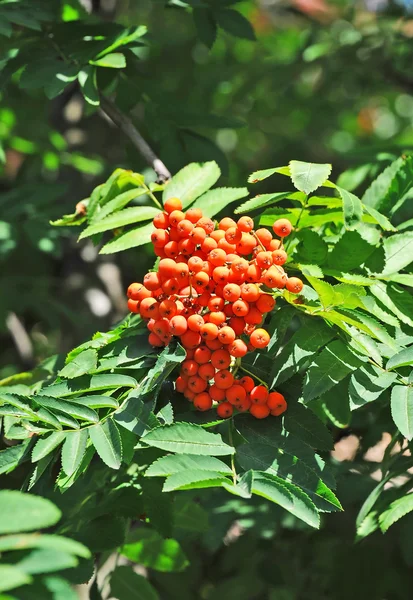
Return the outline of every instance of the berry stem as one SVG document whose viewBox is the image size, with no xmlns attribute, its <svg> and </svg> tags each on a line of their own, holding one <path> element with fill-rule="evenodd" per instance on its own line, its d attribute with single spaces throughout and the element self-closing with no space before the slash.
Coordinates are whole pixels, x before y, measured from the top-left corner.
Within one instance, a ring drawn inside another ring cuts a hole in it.
<svg viewBox="0 0 413 600">
<path fill-rule="evenodd" d="M 239 366 L 239 370 L 240 369 L 249 375 L 253 378 L 254 378 L 264 385 L 267 389 L 268 388 L 268 384 L 263 380 L 255 374 L 250 371 L 240 364 Z"/>
<path fill-rule="evenodd" d="M 254 237 L 260 246 L 263 251 L 266 251 L 266 249 L 264 245 L 263 245 L 261 241 L 256 234 L 254 230 L 251 232 Z"/>
<path fill-rule="evenodd" d="M 189 296 L 192 300 L 192 290 L 193 292 L 192 283 L 192 276 L 190 273 L 189 278 L 189 285 L 190 291 Z"/>
<path fill-rule="evenodd" d="M 234 454 L 232 454 L 231 457 L 231 467 L 233 479 L 233 483 L 235 487 L 237 484 L 237 475 L 235 465 L 235 461 Z M 232 417 L 229 421 L 229 439 L 230 445 L 234 447 L 233 437 L 234 423 Z"/>
</svg>

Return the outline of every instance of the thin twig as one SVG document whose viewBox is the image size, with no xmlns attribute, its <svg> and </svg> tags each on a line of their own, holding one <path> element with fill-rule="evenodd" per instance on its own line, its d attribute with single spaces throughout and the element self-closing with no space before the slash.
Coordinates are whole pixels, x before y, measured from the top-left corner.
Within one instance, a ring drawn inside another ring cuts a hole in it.
<svg viewBox="0 0 413 600">
<path fill-rule="evenodd" d="M 122 130 L 124 134 L 128 136 L 131 141 L 149 165 L 153 168 L 157 175 L 159 183 L 163 183 L 171 179 L 171 174 L 163 162 L 159 159 L 146 141 L 139 132 L 129 117 L 123 114 L 114 103 L 105 96 L 101 95 L 100 100 L 101 111 L 105 114 Z"/>
</svg>

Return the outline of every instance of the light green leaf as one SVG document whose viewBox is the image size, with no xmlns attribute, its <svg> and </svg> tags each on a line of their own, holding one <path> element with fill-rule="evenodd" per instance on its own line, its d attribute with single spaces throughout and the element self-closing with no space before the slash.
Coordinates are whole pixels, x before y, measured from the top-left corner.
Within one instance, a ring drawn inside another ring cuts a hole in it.
<svg viewBox="0 0 413 600">
<path fill-rule="evenodd" d="M 215 456 L 233 454 L 235 449 L 223 442 L 220 434 L 214 434 L 206 431 L 201 427 L 197 425 L 182 422 L 156 428 L 146 434 L 142 439 L 145 444 L 165 450 L 182 454 L 199 454 Z"/>
<path fill-rule="evenodd" d="M 176 197 L 180 199 L 184 208 L 188 207 L 191 203 L 213 186 L 219 178 L 221 174 L 219 167 L 215 161 L 211 161 L 202 164 L 192 163 L 180 170 L 167 184 L 163 193 L 163 204 L 168 199 L 172 197 Z"/>
<path fill-rule="evenodd" d="M 62 448 L 62 452 L 61 456 L 63 469 L 67 476 L 71 476 L 78 468 L 81 463 L 86 450 L 86 448 L 88 437 L 88 433 L 87 429 L 80 430 L 71 432 L 67 432 L 65 441 Z"/>
<path fill-rule="evenodd" d="M 93 444 L 99 456 L 106 465 L 113 469 L 120 469 L 122 458 L 122 448 L 121 439 L 118 428 L 111 418 L 109 418 L 102 423 L 89 428 L 89 434 Z"/>
<path fill-rule="evenodd" d="M 158 594 L 156 591 L 146 578 L 134 572 L 131 567 L 123 566 L 118 566 L 112 573 L 110 579 L 111 596 L 117 600 L 159 600 Z"/>
<path fill-rule="evenodd" d="M 35 402 L 47 409 L 53 412 L 54 411 L 55 416 L 60 417 L 60 413 L 76 418 L 90 422 L 95 423 L 99 421 L 99 416 L 96 411 L 79 403 L 72 403 L 71 401 L 60 398 L 58 399 L 38 394 L 35 398 Z"/>
<path fill-rule="evenodd" d="M 122 53 L 116 52 L 118 53 L 110 53 L 99 59 L 89 61 L 89 64 L 94 65 L 99 67 L 114 68 L 118 69 L 126 67 L 126 62 L 125 57 Z"/>
<path fill-rule="evenodd" d="M 229 480 L 218 472 L 210 471 L 186 470 L 188 471 L 175 473 L 168 477 L 163 487 L 163 492 L 169 492 L 179 490 L 183 490 L 200 489 L 214 487 L 220 487 L 223 482 L 229 482 Z"/>
<path fill-rule="evenodd" d="M 350 192 L 336 185 L 336 188 L 340 195 L 343 203 L 343 209 L 344 221 L 346 229 L 354 229 L 361 222 L 363 213 L 363 209 L 362 204 L 359 198 Z"/>
<path fill-rule="evenodd" d="M 26 573 L 17 566 L 5 564 L 0 564 L 0 592 L 6 591 L 31 583 L 32 579 L 30 575 Z M 12 600 L 12 597 L 4 596 L 5 599 L 9 598 Z"/>
<path fill-rule="evenodd" d="M 153 427 L 152 423 L 153 419 L 157 423 L 152 411 L 154 407 L 154 402 L 145 402 L 139 397 L 141 394 L 140 390 L 132 390 L 126 401 L 119 410 L 114 415 L 114 419 L 116 423 L 139 437 L 143 435 L 146 430 Z"/>
<path fill-rule="evenodd" d="M 222 461 L 212 456 L 194 455 L 182 455 L 170 455 L 162 457 L 157 460 L 149 466 L 145 473 L 145 477 L 158 476 L 169 476 L 176 473 L 184 472 L 188 470 L 195 471 L 213 471 L 222 474 L 232 474 L 231 468 Z"/>
<path fill-rule="evenodd" d="M 393 420 L 397 427 L 404 437 L 405 437 L 409 440 L 413 439 L 413 388 L 409 386 L 399 385 L 395 385 L 392 390 L 391 395 L 391 412 Z"/>
<path fill-rule="evenodd" d="M 26 494 L 19 491 L 4 490 L 0 492 L 0 534 L 6 534 L 24 531 L 31 531 L 53 526 L 61 519 L 61 512 L 50 500 L 31 494 Z"/>
<path fill-rule="evenodd" d="M 318 512 L 315 506 L 308 496 L 299 488 L 271 474 L 256 471 L 254 473 L 252 489 L 253 493 L 263 497 L 281 506 L 298 518 L 315 528 L 319 528 L 320 520 Z"/>
<path fill-rule="evenodd" d="M 193 206 L 201 209 L 205 215 L 211 218 L 214 216 L 233 202 L 248 195 L 248 188 L 216 188 L 208 191 L 197 199 L 193 205 Z"/>
<path fill-rule="evenodd" d="M 189 563 L 179 543 L 174 539 L 164 539 L 154 530 L 142 528 L 133 532 L 131 542 L 130 542 L 121 547 L 121 554 L 130 560 L 161 572 L 178 572 L 184 570 Z"/>
<path fill-rule="evenodd" d="M 24 442 L 14 446 L 11 446 L 5 449 L 0 451 L 0 475 L 8 472 L 15 469 L 19 465 L 23 458 L 27 450 L 29 440 L 25 440 Z"/>
<path fill-rule="evenodd" d="M 334 246 L 329 255 L 328 264 L 334 269 L 339 271 L 348 272 L 360 267 L 374 251 L 375 247 L 362 237 L 358 231 L 353 231 L 347 230 Z"/>
<path fill-rule="evenodd" d="M 153 230 L 153 223 L 148 223 L 119 235 L 104 245 L 100 251 L 100 254 L 110 254 L 119 252 L 146 244 L 150 242 L 150 236 Z"/>
<path fill-rule="evenodd" d="M 140 206 L 136 207 L 130 207 L 111 214 L 86 228 L 79 236 L 79 240 L 100 233 L 143 221 L 151 220 L 159 213 L 159 209 L 148 206 Z"/>
<path fill-rule="evenodd" d="M 379 398 L 383 392 L 391 386 L 397 377 L 397 373 L 389 373 L 385 372 L 373 365 L 369 364 L 360 368 L 351 375 L 348 391 L 350 402 L 350 409 L 354 410 L 362 406 Z M 332 393 L 336 393 L 335 389 Z"/>
<path fill-rule="evenodd" d="M 251 211 L 271 204 L 275 204 L 285 198 L 291 195 L 291 192 L 280 192 L 278 193 L 266 194 L 262 194 L 258 195 L 251 199 L 243 203 L 234 210 L 234 214 L 238 214 Z"/>
<path fill-rule="evenodd" d="M 54 432 L 47 436 L 38 440 L 32 452 L 32 462 L 36 462 L 40 460 L 49 454 L 62 443 L 66 436 L 66 432 L 60 431 L 62 432 Z"/>
<path fill-rule="evenodd" d="M 385 256 L 385 266 L 382 272 L 383 275 L 387 275 L 399 272 L 407 266 L 413 261 L 413 232 L 405 232 L 400 234 L 389 237 L 384 240 L 383 245 Z"/>
<path fill-rule="evenodd" d="M 248 183 L 256 183 L 265 179 L 276 173 L 281 174 L 287 175 L 289 178 L 291 175 L 289 166 L 283 166 L 285 167 L 280 167 L 261 170 L 254 172 L 248 177 Z"/>
<path fill-rule="evenodd" d="M 410 347 L 403 350 L 391 357 L 387 363 L 386 368 L 387 370 L 391 370 L 397 368 L 408 365 L 413 365 L 413 346 Z"/>
<path fill-rule="evenodd" d="M 413 327 L 413 299 L 412 295 L 396 284 L 390 283 L 385 284 L 381 282 L 377 282 L 369 288 L 373 295 L 402 322 L 412 327 Z"/>
<path fill-rule="evenodd" d="M 385 231 L 390 231 L 394 232 L 398 230 L 392 225 L 389 219 L 382 214 L 371 206 L 367 205 L 363 205 L 363 210 L 369 214 L 381 228 Z"/>
<path fill-rule="evenodd" d="M 80 71 L 78 75 L 78 79 L 82 93 L 86 101 L 90 104 L 97 107 L 100 103 L 99 94 L 97 87 L 96 75 L 96 71 L 95 67 L 90 66 L 86 66 Z"/>
<path fill-rule="evenodd" d="M 34 550 L 23 558 L 18 564 L 19 568 L 28 573 L 31 574 L 47 573 L 66 569 L 77 566 L 79 560 L 72 554 L 54 549 L 43 548 L 39 548 Z"/>
<path fill-rule="evenodd" d="M 96 369 L 98 356 L 96 351 L 92 349 L 89 349 L 84 351 L 77 355 L 74 359 L 67 363 L 65 367 L 58 372 L 59 376 L 71 379 L 85 374 L 90 371 Z"/>
<path fill-rule="evenodd" d="M 73 554 L 88 559 L 91 555 L 90 551 L 82 544 L 75 540 L 65 537 L 57 535 L 43 534 L 37 532 L 32 534 L 21 534 L 9 535 L 0 537 L 0 552 L 15 550 L 23 550 L 31 548 L 40 548 L 65 552 Z"/>
<path fill-rule="evenodd" d="M 34 398 L 35 399 L 41 396 L 47 396 L 56 398 L 60 398 L 66 396 L 77 395 L 83 392 L 123 387 L 133 387 L 137 386 L 137 382 L 133 377 L 117 374 L 101 374 L 103 375 L 84 376 L 75 379 L 54 384 L 42 388 Z"/>
<path fill-rule="evenodd" d="M 144 188 L 138 188 L 128 190 L 122 193 L 121 193 L 105 203 L 103 206 L 99 206 L 93 215 L 91 220 L 92 224 L 96 224 L 114 212 L 122 209 L 133 200 L 143 195 L 147 194 L 147 190 Z"/>
<path fill-rule="evenodd" d="M 379 516 L 379 522 L 381 531 L 384 533 L 396 522 L 404 516 L 412 511 L 413 511 L 413 492 L 398 499 L 391 503 L 388 509 Z"/>
<path fill-rule="evenodd" d="M 292 182 L 297 189 L 307 194 L 309 194 L 324 184 L 331 174 L 332 166 L 329 164 L 308 163 L 300 161 L 292 160 L 289 164 Z"/>
<path fill-rule="evenodd" d="M 92 395 L 90 396 L 83 396 L 79 398 L 70 398 L 70 402 L 73 403 L 80 404 L 84 406 L 92 409 L 107 408 L 118 408 L 119 406 L 117 399 L 111 396 L 97 395 Z"/>
<path fill-rule="evenodd" d="M 134 27 L 126 28 L 119 34 L 114 42 L 102 50 L 97 56 L 99 58 L 107 54 L 112 52 L 116 49 L 126 45 L 130 44 L 145 35 L 147 31 L 147 27 L 143 25 Z"/>
<path fill-rule="evenodd" d="M 338 286 L 334 286 L 324 281 L 317 278 L 306 275 L 309 282 L 318 294 L 321 303 L 325 309 L 330 308 L 334 306 L 341 306 L 344 302 L 344 296 L 338 291 L 334 288 L 338 288 Z"/>
</svg>

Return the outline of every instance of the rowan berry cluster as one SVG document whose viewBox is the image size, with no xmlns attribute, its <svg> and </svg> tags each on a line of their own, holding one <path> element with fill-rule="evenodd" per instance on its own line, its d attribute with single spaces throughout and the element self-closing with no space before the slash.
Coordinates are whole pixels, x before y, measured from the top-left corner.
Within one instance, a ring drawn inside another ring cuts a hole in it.
<svg viewBox="0 0 413 600">
<path fill-rule="evenodd" d="M 160 258 L 157 271 L 147 272 L 142 283 L 132 283 L 128 289 L 128 307 L 131 312 L 138 313 L 146 320 L 149 331 L 149 342 L 156 347 L 166 346 L 175 335 L 181 344 L 186 350 L 186 359 L 182 364 L 176 387 L 198 410 L 205 411 L 215 406 L 219 417 L 230 417 L 235 409 L 241 412 L 248 411 L 257 418 L 283 414 L 287 406 L 284 397 L 277 392 L 271 392 L 263 385 L 257 385 L 249 375 L 236 380 L 240 359 L 250 351 L 264 348 L 271 342 L 268 332 L 260 326 L 266 314 L 274 308 L 276 300 L 270 290 L 285 288 L 293 293 L 299 293 L 304 285 L 297 277 L 288 278 L 282 266 L 288 260 L 282 241 L 291 231 L 292 227 L 288 219 L 279 219 L 272 226 L 277 239 L 265 228 L 254 230 L 254 222 L 249 216 L 243 216 L 236 222 L 231 218 L 222 218 L 216 230 L 214 221 L 203 215 L 199 208 L 191 208 L 184 213 L 179 198 L 170 198 L 164 204 L 165 211 L 158 214 L 153 221 L 155 229 L 151 237 L 155 253 Z"/>
</svg>

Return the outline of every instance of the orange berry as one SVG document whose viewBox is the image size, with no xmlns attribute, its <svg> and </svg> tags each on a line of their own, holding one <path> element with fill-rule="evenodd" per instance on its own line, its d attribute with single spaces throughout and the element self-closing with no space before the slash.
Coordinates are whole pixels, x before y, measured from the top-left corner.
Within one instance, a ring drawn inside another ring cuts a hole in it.
<svg viewBox="0 0 413 600">
<path fill-rule="evenodd" d="M 161 286 L 161 280 L 159 274 L 155 272 L 148 272 L 144 277 L 144 284 L 147 289 L 153 291 L 157 289 Z"/>
<path fill-rule="evenodd" d="M 218 337 L 218 326 L 212 323 L 206 323 L 201 327 L 200 332 L 201 337 L 205 340 L 212 340 Z"/>
<path fill-rule="evenodd" d="M 206 389 L 208 385 L 206 381 L 201 378 L 197 375 L 188 378 L 188 385 L 189 389 L 197 394 L 202 392 Z"/>
<path fill-rule="evenodd" d="M 182 280 L 187 278 L 189 274 L 189 269 L 188 265 L 184 262 L 177 262 L 175 268 L 175 278 L 179 280 Z"/>
<path fill-rule="evenodd" d="M 162 285 L 162 289 L 164 293 L 168 295 L 172 295 L 178 292 L 180 286 L 180 282 L 175 278 L 170 278 L 165 281 Z"/>
<path fill-rule="evenodd" d="M 233 261 L 231 263 L 231 269 L 234 273 L 241 274 L 246 274 L 248 270 L 249 264 L 246 260 L 240 257 L 235 257 Z"/>
<path fill-rule="evenodd" d="M 219 266 L 223 266 L 224 265 L 226 261 L 227 253 L 221 248 L 216 248 L 209 253 L 208 257 L 208 261 L 213 265 L 217 267 Z"/>
<path fill-rule="evenodd" d="M 223 296 L 224 300 L 231 302 L 233 302 L 237 301 L 240 297 L 241 293 L 241 289 L 239 285 L 233 283 L 229 283 L 224 286 L 223 291 Z"/>
<path fill-rule="evenodd" d="M 243 255 L 247 255 L 251 254 L 251 253 L 257 244 L 257 242 L 255 238 L 251 235 L 247 233 L 242 233 L 242 237 L 240 242 L 237 243 L 237 250 L 239 254 Z"/>
<path fill-rule="evenodd" d="M 259 282 L 261 277 L 262 271 L 259 266 L 255 264 L 254 264 L 249 265 L 249 266 L 245 276 L 246 281 L 251 282 Z"/>
<path fill-rule="evenodd" d="M 271 232 L 264 228 L 259 228 L 261 229 L 256 230 L 255 234 L 263 245 L 267 248 L 271 242 L 273 238 Z"/>
<path fill-rule="evenodd" d="M 207 234 L 211 234 L 214 230 L 214 222 L 210 219 L 207 217 L 201 217 L 196 224 L 197 227 L 200 227 L 205 230 Z"/>
<path fill-rule="evenodd" d="M 185 219 L 185 214 L 180 210 L 173 210 L 169 215 L 169 222 L 171 227 L 175 227 L 176 228 L 179 222 Z"/>
<path fill-rule="evenodd" d="M 285 286 L 288 291 L 292 293 L 297 294 L 301 292 L 303 288 L 303 283 L 300 278 L 292 277 L 287 279 L 286 286 Z"/>
<path fill-rule="evenodd" d="M 273 230 L 276 235 L 282 238 L 286 237 L 290 234 L 292 230 L 292 226 L 289 220 L 288 220 L 284 218 L 283 219 L 279 219 L 274 222 L 273 226 Z"/>
<path fill-rule="evenodd" d="M 204 411 L 208 410 L 212 408 L 212 400 L 210 396 L 207 392 L 204 392 L 197 394 L 194 398 L 193 402 L 195 407 L 200 411 Z"/>
<path fill-rule="evenodd" d="M 195 349 L 194 356 L 194 360 L 199 364 L 204 364 L 209 362 L 211 358 L 211 354 L 212 354 L 210 349 L 204 345 L 201 345 Z"/>
<path fill-rule="evenodd" d="M 273 262 L 274 265 L 282 265 L 286 262 L 288 257 L 287 253 L 283 250 L 279 249 L 272 252 Z"/>
<path fill-rule="evenodd" d="M 164 203 L 164 208 L 167 213 L 171 213 L 175 210 L 182 210 L 182 205 L 181 201 L 177 198 L 176 197 L 172 197 L 167 199 Z"/>
<path fill-rule="evenodd" d="M 259 419 L 263 419 L 269 416 L 270 412 L 269 408 L 265 405 L 252 404 L 250 407 L 249 411 L 255 418 Z"/>
<path fill-rule="evenodd" d="M 191 240 L 197 245 L 202 244 L 206 238 L 206 234 L 205 230 L 200 227 L 193 227 L 195 228 L 191 231 L 190 236 Z"/>
<path fill-rule="evenodd" d="M 163 247 L 166 257 L 171 258 L 175 258 L 179 253 L 179 249 L 178 242 L 176 241 L 170 241 Z"/>
<path fill-rule="evenodd" d="M 208 309 L 212 312 L 217 312 L 221 311 L 224 307 L 225 302 L 223 298 L 219 297 L 212 297 L 209 301 L 207 307 L 208 305 Z"/>
<path fill-rule="evenodd" d="M 255 386 L 255 383 L 251 376 L 244 376 L 239 380 L 239 384 L 243 386 L 247 393 L 250 393 Z"/>
<path fill-rule="evenodd" d="M 186 348 L 193 349 L 198 347 L 201 342 L 201 338 L 199 334 L 199 333 L 189 330 L 187 330 L 181 337 L 181 343 L 184 348 Z"/>
<path fill-rule="evenodd" d="M 272 252 L 279 249 L 281 247 L 282 243 L 281 241 L 277 239 L 273 239 L 270 244 L 268 249 Z"/>
<path fill-rule="evenodd" d="M 266 330 L 260 328 L 258 329 L 257 329 L 251 334 L 250 339 L 250 343 L 256 348 L 261 349 L 267 347 L 270 341 L 270 336 Z"/>
<path fill-rule="evenodd" d="M 212 399 L 217 402 L 222 402 L 225 398 L 225 390 L 217 387 L 214 383 L 209 389 L 209 393 Z"/>
<path fill-rule="evenodd" d="M 194 208 L 191 208 L 186 211 L 185 218 L 190 221 L 194 224 L 203 216 L 202 211 L 200 208 L 192 207 Z"/>
<path fill-rule="evenodd" d="M 154 245 L 158 247 L 163 248 L 169 241 L 169 233 L 164 229 L 156 229 L 152 232 L 151 236 L 151 240 Z"/>
<path fill-rule="evenodd" d="M 262 385 L 258 385 L 253 388 L 250 393 L 250 397 L 252 404 L 256 404 L 265 405 L 267 401 L 268 397 L 268 391 L 266 387 Z"/>
<path fill-rule="evenodd" d="M 225 238 L 225 231 L 217 229 L 218 230 L 213 231 L 210 233 L 210 237 L 218 243 L 220 240 Z"/>
<path fill-rule="evenodd" d="M 228 351 L 223 349 L 220 349 L 213 352 L 211 356 L 211 362 L 214 367 L 219 370 L 222 369 L 226 369 L 230 366 L 231 362 L 231 357 Z"/>
<path fill-rule="evenodd" d="M 198 296 L 197 300 L 197 304 L 201 307 L 205 307 L 207 306 L 210 299 L 210 293 L 207 292 L 209 291 L 205 291 L 200 295 Z"/>
<path fill-rule="evenodd" d="M 273 259 L 272 252 L 268 251 L 265 252 L 263 251 L 257 253 L 256 258 L 256 262 L 259 267 L 263 269 L 266 269 L 270 267 L 273 263 Z"/>
<path fill-rule="evenodd" d="M 159 308 L 159 303 L 153 298 L 144 298 L 140 304 L 139 310 L 140 314 L 143 318 L 148 319 L 152 318 L 156 320 L 160 317 Z"/>
<path fill-rule="evenodd" d="M 170 319 L 177 313 L 177 307 L 175 302 L 169 299 L 166 299 L 161 302 L 159 306 L 159 310 L 161 317 L 164 317 Z"/>
<path fill-rule="evenodd" d="M 189 220 L 184 218 L 184 219 L 180 221 L 177 225 L 177 229 L 178 233 L 181 238 L 188 238 L 190 234 L 194 228 L 194 224 L 190 221 Z"/>
<path fill-rule="evenodd" d="M 184 394 L 185 398 L 192 402 L 195 397 L 196 393 L 192 391 L 192 390 L 187 387 L 184 391 Z"/>
<path fill-rule="evenodd" d="M 230 345 L 229 350 L 230 355 L 236 358 L 241 358 L 245 356 L 247 354 L 248 350 L 247 346 L 243 340 L 239 339 L 235 339 L 233 343 Z"/>
<path fill-rule="evenodd" d="M 208 254 L 209 253 L 213 250 L 217 248 L 217 241 L 215 240 L 211 237 L 207 237 L 201 244 L 201 250 L 206 253 Z"/>
<path fill-rule="evenodd" d="M 231 387 L 233 385 L 234 379 L 233 375 L 227 370 L 220 370 L 215 374 L 214 378 L 215 384 L 218 388 L 223 389 L 227 389 Z"/>
<path fill-rule="evenodd" d="M 127 293 L 127 297 L 131 299 L 136 301 L 140 301 L 147 297 L 151 297 L 152 295 L 151 291 L 146 288 L 142 283 L 132 283 L 128 288 Z"/>
<path fill-rule="evenodd" d="M 148 337 L 148 342 L 149 342 L 151 346 L 160 347 L 164 346 L 164 343 L 156 333 L 151 332 Z"/>
<path fill-rule="evenodd" d="M 244 401 L 241 402 L 236 405 L 236 409 L 240 412 L 248 412 L 251 406 L 251 398 L 250 400 L 248 393 L 247 396 Z"/>
<path fill-rule="evenodd" d="M 172 278 L 176 276 L 177 268 L 176 261 L 171 258 L 164 258 L 159 261 L 158 270 L 159 275 L 164 279 Z"/>
<path fill-rule="evenodd" d="M 224 344 L 231 344 L 235 339 L 236 335 L 234 331 L 231 327 L 227 326 L 224 326 L 219 330 L 217 338 Z"/>
<path fill-rule="evenodd" d="M 156 320 L 152 328 L 152 331 L 162 339 L 170 337 L 169 336 L 169 321 L 166 319 L 161 319 L 163 318 Z"/>
<path fill-rule="evenodd" d="M 262 313 L 267 313 L 271 311 L 274 307 L 276 303 L 276 301 L 271 295 L 267 294 L 261 294 L 256 303 L 256 306 L 258 310 Z"/>
<path fill-rule="evenodd" d="M 218 228 L 221 230 L 227 231 L 229 228 L 237 226 L 236 225 L 236 223 L 232 218 L 228 217 L 224 217 L 219 223 Z"/>
<path fill-rule="evenodd" d="M 173 316 L 169 323 L 169 330 L 172 335 L 180 336 L 184 334 L 187 330 L 188 324 L 187 326 L 187 321 L 184 316 L 180 315 Z"/>
<path fill-rule="evenodd" d="M 279 270 L 275 266 L 271 266 L 265 273 L 262 277 L 261 281 L 269 288 L 275 288 L 282 289 L 286 285 L 287 278 L 284 272 Z"/>
<path fill-rule="evenodd" d="M 175 386 L 176 390 L 181 393 L 183 393 L 187 387 L 187 378 L 180 376 L 176 379 Z"/>
<path fill-rule="evenodd" d="M 129 299 L 128 298 L 127 304 L 128 310 L 133 313 L 139 313 L 140 301 Z"/>
<path fill-rule="evenodd" d="M 233 409 L 232 405 L 228 402 L 223 402 L 218 406 L 216 410 L 219 417 L 223 418 L 227 418 L 231 417 L 233 413 Z"/>
<path fill-rule="evenodd" d="M 206 340 L 206 345 L 210 350 L 214 351 L 222 348 L 223 345 L 222 344 L 218 338 L 216 338 L 212 340 Z"/>
<path fill-rule="evenodd" d="M 219 284 L 223 285 L 227 283 L 228 277 L 230 272 L 228 268 L 224 266 L 218 266 L 220 267 L 215 267 L 212 274 L 214 281 L 218 284 Z"/>
<path fill-rule="evenodd" d="M 182 363 L 181 367 L 181 371 L 185 376 L 190 377 L 196 375 L 198 372 L 198 364 L 195 360 L 191 359 L 187 359 Z"/>
<path fill-rule="evenodd" d="M 196 332 L 199 332 L 204 322 L 203 316 L 196 314 L 193 315 L 189 316 L 187 321 L 189 329 Z"/>
<path fill-rule="evenodd" d="M 226 320 L 226 316 L 224 312 L 220 311 L 216 312 L 213 312 L 209 313 L 209 322 L 214 324 L 218 326 L 223 324 Z"/>
<path fill-rule="evenodd" d="M 201 271 L 196 273 L 193 277 L 193 281 L 194 285 L 198 287 L 205 288 L 209 281 L 209 277 L 208 274 L 203 271 Z"/>
<path fill-rule="evenodd" d="M 235 226 L 227 229 L 225 233 L 225 238 L 228 243 L 234 245 L 241 241 L 242 237 L 242 231 Z"/>
<path fill-rule="evenodd" d="M 237 336 L 241 335 L 244 331 L 245 325 L 245 320 L 241 317 L 231 317 L 229 320 L 228 324 L 234 331 Z"/>
<path fill-rule="evenodd" d="M 224 238 L 218 241 L 218 248 L 221 249 L 223 249 L 227 254 L 230 253 L 234 252 L 236 250 L 236 246 L 235 245 L 230 243 Z"/>
<path fill-rule="evenodd" d="M 178 244 L 179 251 L 186 257 L 191 256 L 195 250 L 195 244 L 192 239 L 191 239 L 187 237 L 186 239 L 180 239 L 179 243 Z"/>
<path fill-rule="evenodd" d="M 283 413 L 287 408 L 287 403 L 283 395 L 278 392 L 271 392 L 268 396 L 267 403 L 272 415 L 277 416 Z"/>
<path fill-rule="evenodd" d="M 194 357 L 194 350 L 192 349 L 186 349 L 186 358 L 189 359 L 193 359 Z"/>
<path fill-rule="evenodd" d="M 258 286 L 256 284 L 252 283 L 244 283 L 241 287 L 241 298 L 247 302 L 253 302 L 257 301 L 260 296 L 260 290 Z"/>
<path fill-rule="evenodd" d="M 245 318 L 246 325 L 256 325 L 261 323 L 263 316 L 261 312 L 255 307 L 257 306 L 250 305 L 250 309 L 247 315 L 245 315 L 244 320 Z"/>
<path fill-rule="evenodd" d="M 164 212 L 160 212 L 159 214 L 154 217 L 153 222 L 154 227 L 158 229 L 167 229 L 169 225 L 169 219 L 168 214 Z"/>
<path fill-rule="evenodd" d="M 243 402 L 246 398 L 247 393 L 245 389 L 240 385 L 236 383 L 226 390 L 226 398 L 229 403 L 233 405 L 236 405 Z"/>
<path fill-rule="evenodd" d="M 250 308 L 249 304 L 244 300 L 240 299 L 233 303 L 232 307 L 234 314 L 238 317 L 243 317 L 247 315 L 248 315 Z"/>
<path fill-rule="evenodd" d="M 238 230 L 239 228 L 241 232 L 247 233 L 253 230 L 254 226 L 254 223 L 252 218 L 247 216 L 243 216 L 238 220 L 237 224 Z"/>
<path fill-rule="evenodd" d="M 207 381 L 211 380 L 214 377 L 215 373 L 215 369 L 211 363 L 207 363 L 200 365 L 198 371 L 198 376 Z"/>
</svg>

